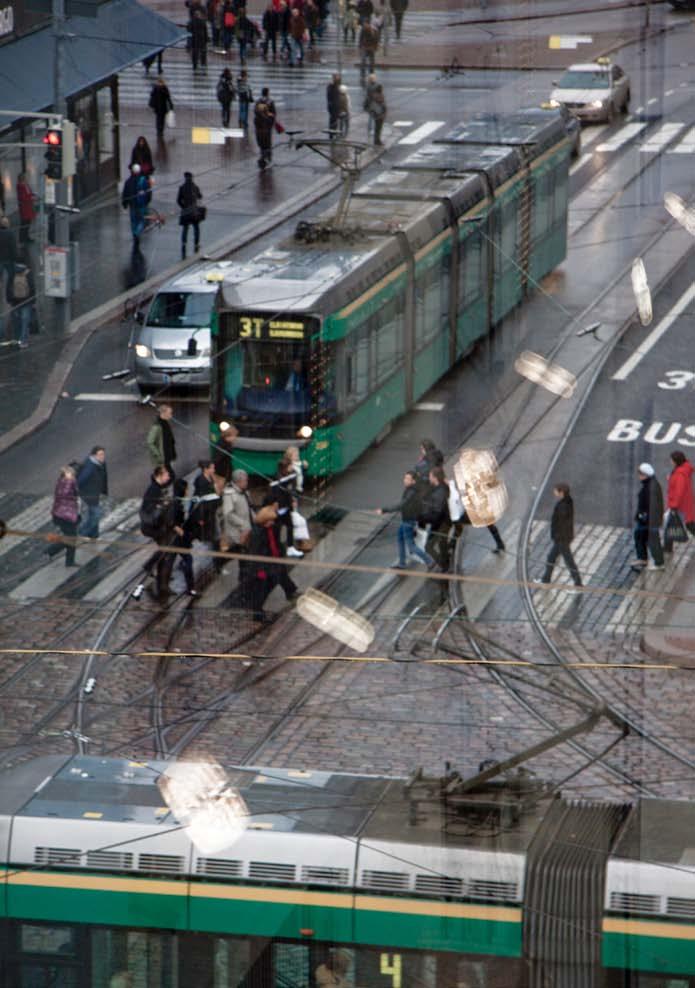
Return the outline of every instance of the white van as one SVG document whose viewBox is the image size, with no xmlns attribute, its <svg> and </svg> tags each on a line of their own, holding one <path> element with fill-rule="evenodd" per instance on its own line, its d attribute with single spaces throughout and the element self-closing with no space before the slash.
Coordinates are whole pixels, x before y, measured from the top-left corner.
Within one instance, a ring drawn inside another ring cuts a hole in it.
<svg viewBox="0 0 695 988">
<path fill-rule="evenodd" d="M 208 387 L 210 383 L 210 354 L 211 350 L 210 325 L 217 292 L 226 270 L 233 262 L 221 261 L 195 264 L 162 285 L 152 299 L 146 314 L 138 320 L 141 324 L 136 330 L 132 340 L 135 356 L 135 375 L 138 386 L 145 392 L 170 384 L 199 387 Z"/>
</svg>

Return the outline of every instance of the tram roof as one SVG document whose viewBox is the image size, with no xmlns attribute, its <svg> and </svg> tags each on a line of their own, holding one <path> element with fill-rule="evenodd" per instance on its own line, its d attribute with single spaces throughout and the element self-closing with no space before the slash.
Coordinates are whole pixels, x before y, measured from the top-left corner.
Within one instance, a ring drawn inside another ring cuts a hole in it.
<svg viewBox="0 0 695 988">
<path fill-rule="evenodd" d="M 420 844 L 502 850 L 513 852 L 525 851 L 544 813 L 544 804 L 513 826 L 504 826 L 493 839 L 472 837 L 467 826 L 447 828 L 451 821 L 438 798 L 418 803 L 416 816 L 412 816 L 403 778 L 251 766 L 228 768 L 228 780 L 241 794 L 250 812 L 249 829 L 281 833 L 335 835 Z M 160 825 L 168 831 L 174 821 L 163 801 L 155 781 L 169 763 L 156 760 L 144 762 L 125 759 L 58 755 L 35 759 L 0 774 L 0 815 L 16 815 L 20 818 L 46 819 L 47 828 L 51 821 L 74 821 Z"/>
</svg>

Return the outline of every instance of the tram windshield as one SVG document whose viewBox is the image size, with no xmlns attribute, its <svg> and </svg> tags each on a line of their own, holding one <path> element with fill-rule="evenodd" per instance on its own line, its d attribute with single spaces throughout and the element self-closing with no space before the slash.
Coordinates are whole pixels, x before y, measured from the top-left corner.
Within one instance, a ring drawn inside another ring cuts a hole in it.
<svg viewBox="0 0 695 988">
<path fill-rule="evenodd" d="M 228 351 L 225 361 L 224 390 L 225 406 L 227 411 L 236 415 L 248 415 L 267 424 L 273 421 L 278 423 L 294 421 L 299 415 L 302 419 L 308 415 L 311 405 L 311 391 L 309 377 L 309 347 L 304 343 L 250 342 L 242 340 Z"/>
</svg>

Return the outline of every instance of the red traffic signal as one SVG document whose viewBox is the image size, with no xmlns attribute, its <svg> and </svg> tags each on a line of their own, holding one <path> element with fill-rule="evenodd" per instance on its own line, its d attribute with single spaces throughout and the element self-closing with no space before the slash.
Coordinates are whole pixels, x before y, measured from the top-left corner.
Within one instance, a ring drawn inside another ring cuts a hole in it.
<svg viewBox="0 0 695 988">
<path fill-rule="evenodd" d="M 54 147 L 60 145 L 62 141 L 62 135 L 60 130 L 48 130 L 43 137 L 43 143 Z"/>
</svg>

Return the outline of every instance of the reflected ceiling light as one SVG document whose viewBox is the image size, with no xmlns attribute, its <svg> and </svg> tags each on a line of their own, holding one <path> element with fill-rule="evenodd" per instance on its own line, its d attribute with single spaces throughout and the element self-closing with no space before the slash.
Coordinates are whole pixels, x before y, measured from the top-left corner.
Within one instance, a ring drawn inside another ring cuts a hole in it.
<svg viewBox="0 0 695 988">
<path fill-rule="evenodd" d="M 651 296 L 644 264 L 641 258 L 636 258 L 633 262 L 631 271 L 632 285 L 636 301 L 641 322 L 644 327 L 648 325 L 652 322 L 653 314 Z"/>
<path fill-rule="evenodd" d="M 302 425 L 299 430 L 297 434 L 299 438 L 307 440 L 311 438 L 313 431 L 312 427 L 308 425 Z"/>
<path fill-rule="evenodd" d="M 552 393 L 564 398 L 570 398 L 576 387 L 576 377 L 559 365 L 551 363 L 540 355 L 529 351 L 523 351 L 517 358 L 514 365 L 515 370 L 530 381 L 543 387 Z"/>
<path fill-rule="evenodd" d="M 476 450 L 467 448 L 462 450 L 453 468 L 454 479 L 470 521 L 474 527 L 485 527 L 496 523 L 508 506 L 509 500 L 506 486 L 499 475 L 499 468 L 494 453 L 489 450 Z"/>
<path fill-rule="evenodd" d="M 161 795 L 178 821 L 186 827 L 189 838 L 200 852 L 206 854 L 219 852 L 234 843 L 246 828 L 249 814 L 245 802 L 237 790 L 230 786 L 224 769 L 217 762 L 171 762 L 157 781 Z"/>
<path fill-rule="evenodd" d="M 342 605 L 323 592 L 310 588 L 300 596 L 296 605 L 297 611 L 302 618 L 322 632 L 327 634 L 356 651 L 364 652 L 372 642 L 375 634 L 373 626 L 364 618 L 356 612 Z"/>
<path fill-rule="evenodd" d="M 665 207 L 672 217 L 678 221 L 691 235 L 695 236 L 695 211 L 687 206 L 683 199 L 675 193 L 667 192 L 664 196 L 664 203 Z"/>
</svg>

